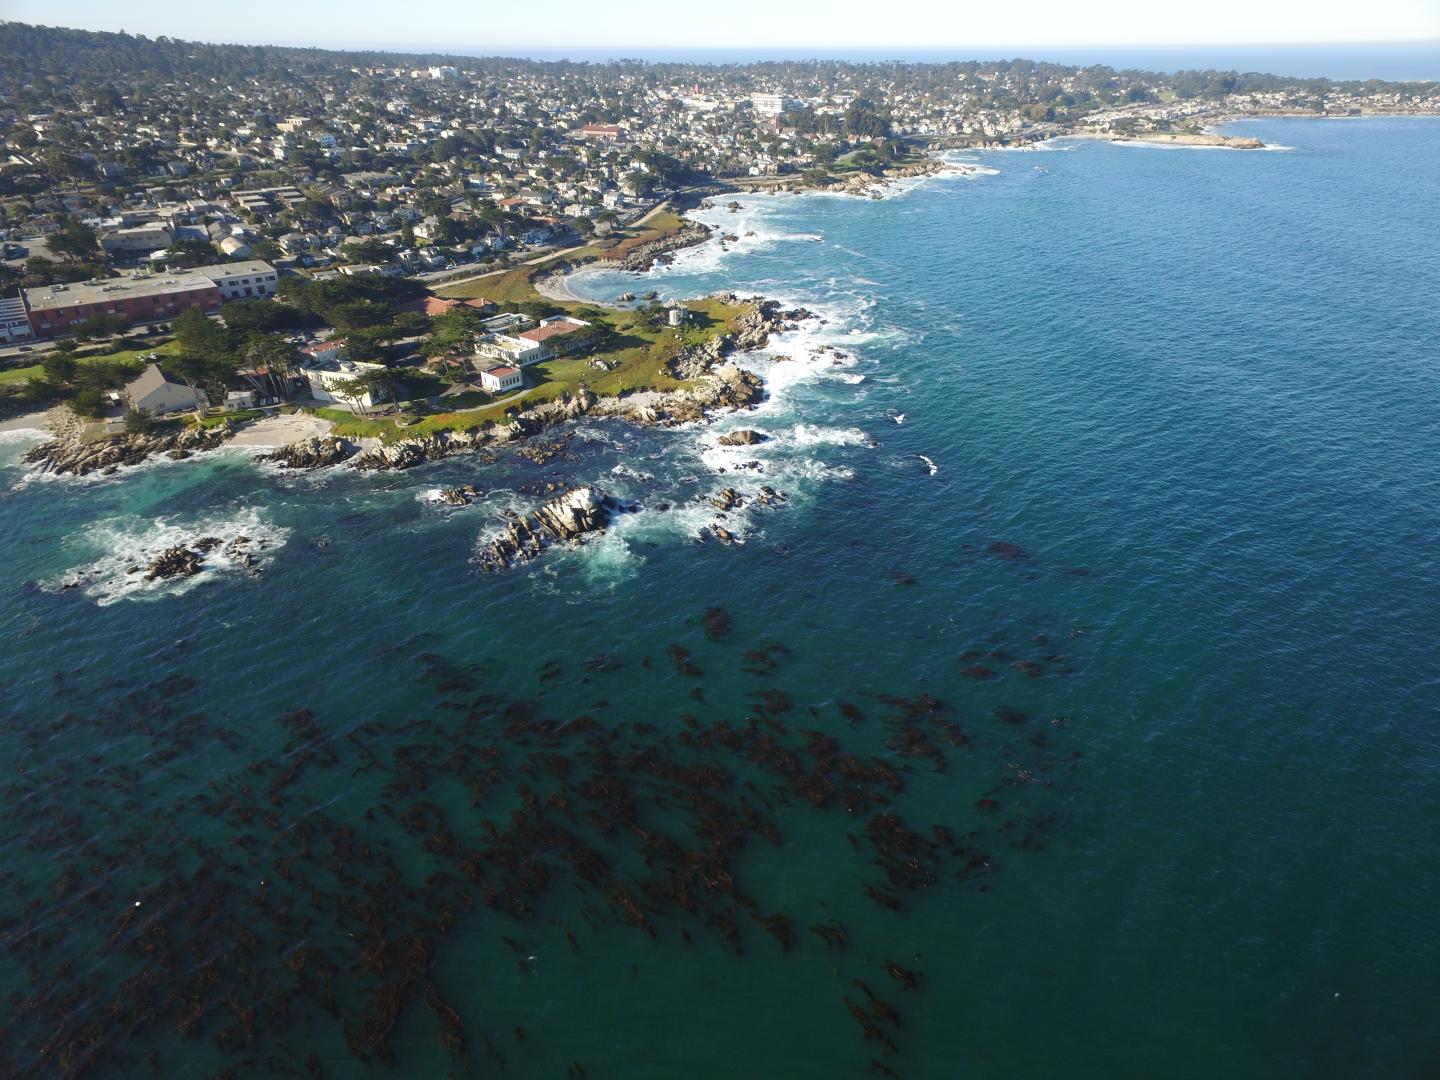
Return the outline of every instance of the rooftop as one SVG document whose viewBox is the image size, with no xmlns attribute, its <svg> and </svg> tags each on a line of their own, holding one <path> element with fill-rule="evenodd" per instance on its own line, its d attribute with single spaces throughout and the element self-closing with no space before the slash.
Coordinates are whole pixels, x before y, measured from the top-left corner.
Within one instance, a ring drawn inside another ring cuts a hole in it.
<svg viewBox="0 0 1440 1080">
<path fill-rule="evenodd" d="M 133 397 L 142 397 L 167 384 L 178 385 L 185 385 L 182 381 L 166 374 L 157 364 L 150 363 L 140 375 L 126 386 L 127 393 Z"/>
<path fill-rule="evenodd" d="M 210 279 L 193 271 L 179 270 L 171 272 L 109 279 L 103 279 L 25 290 L 25 298 L 33 312 L 90 304 L 131 300 L 145 297 L 215 289 L 215 283 Z"/>
<path fill-rule="evenodd" d="M 567 322 L 555 322 L 542 325 L 531 330 L 520 333 L 517 337 L 536 342 L 542 342 L 548 339 L 577 331 L 581 327 Z"/>
</svg>

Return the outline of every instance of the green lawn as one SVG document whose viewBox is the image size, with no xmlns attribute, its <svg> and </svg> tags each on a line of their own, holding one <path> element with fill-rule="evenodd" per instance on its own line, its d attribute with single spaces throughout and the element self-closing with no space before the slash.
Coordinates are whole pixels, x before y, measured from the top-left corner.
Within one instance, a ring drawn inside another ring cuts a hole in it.
<svg viewBox="0 0 1440 1080">
<path fill-rule="evenodd" d="M 178 345 L 172 340 L 156 345 L 146 345 L 140 348 L 124 350 L 109 354 L 88 356 L 80 355 L 75 357 L 79 363 L 111 362 L 132 364 L 138 367 L 142 362 L 140 356 L 156 351 L 162 358 L 178 351 Z M 43 367 L 38 363 L 30 366 L 0 370 L 0 385 L 22 383 L 31 378 L 43 375 Z"/>
<path fill-rule="evenodd" d="M 602 319 L 616 331 L 616 343 L 603 352 L 549 360 L 526 368 L 527 389 L 520 397 L 508 397 L 503 403 L 425 414 L 406 426 L 396 426 L 392 418 L 370 419 L 340 410 L 317 408 L 312 413 L 335 423 L 335 434 L 351 438 L 374 437 L 389 441 L 447 431 L 474 428 L 486 422 L 503 420 L 505 410 L 521 404 L 531 406 L 551 401 L 584 388 L 604 397 L 640 390 L 675 390 L 690 385 L 670 377 L 663 366 L 686 344 L 695 344 L 729 329 L 742 308 L 713 298 L 692 301 L 687 305 L 694 314 L 693 323 L 679 332 L 666 328 L 651 330 L 635 325 L 632 311 L 607 311 Z M 610 372 L 591 367 L 589 360 L 598 357 L 616 365 Z"/>
<path fill-rule="evenodd" d="M 523 265 L 501 272 L 438 290 L 440 295 L 460 299 L 483 297 L 502 305 L 544 300 L 530 284 L 533 278 L 543 273 L 553 264 L 560 261 L 576 263 L 592 258 L 620 258 L 641 245 L 677 232 L 684 224 L 683 218 L 668 208 L 658 211 L 644 226 L 619 231 L 565 256 L 557 256 L 532 266 Z M 581 305 L 559 304 L 569 310 Z"/>
</svg>

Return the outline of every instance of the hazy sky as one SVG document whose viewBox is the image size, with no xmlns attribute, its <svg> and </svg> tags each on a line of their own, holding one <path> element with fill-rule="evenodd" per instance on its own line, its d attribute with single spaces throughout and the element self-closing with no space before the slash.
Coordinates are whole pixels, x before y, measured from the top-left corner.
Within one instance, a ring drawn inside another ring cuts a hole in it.
<svg viewBox="0 0 1440 1080">
<path fill-rule="evenodd" d="M 1207 0 L 1187 5 L 1150 0 L 982 0 L 826 0 L 820 4 L 781 0 L 720 0 L 708 4 L 670 0 L 545 0 L 530 4 L 484 0 L 245 0 L 239 3 L 180 3 L 176 0 L 0 0 L 0 17 L 25 22 L 205 40 L 295 44 L 446 48 L 459 52 L 521 52 L 528 48 L 582 47 L 588 50 L 696 46 L 804 49 L 1024 46 L 1391 42 L 1440 40 L 1440 0 Z"/>
</svg>

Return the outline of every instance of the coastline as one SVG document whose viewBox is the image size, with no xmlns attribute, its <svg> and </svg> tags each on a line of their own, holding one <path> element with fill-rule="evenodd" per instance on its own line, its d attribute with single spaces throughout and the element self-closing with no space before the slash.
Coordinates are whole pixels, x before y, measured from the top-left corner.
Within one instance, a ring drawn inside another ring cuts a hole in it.
<svg viewBox="0 0 1440 1080">
<path fill-rule="evenodd" d="M 35 431 L 38 442 L 22 459 L 41 471 L 59 475 L 112 474 L 162 455 L 178 462 L 221 447 L 262 449 L 256 460 L 307 470 L 344 465 L 363 470 L 406 469 L 455 454 L 527 439 L 564 422 L 588 415 L 619 418 L 641 425 L 674 426 L 757 405 L 765 396 L 764 381 L 755 373 L 726 361 L 731 354 L 763 348 L 772 333 L 793 328 L 813 314 L 802 310 L 783 311 L 775 301 L 745 300 L 745 311 L 727 331 L 681 350 L 666 363 L 672 377 L 686 384 L 672 390 L 639 390 L 602 396 L 585 389 L 528 405 L 522 402 L 507 421 L 487 420 L 385 443 L 378 439 L 337 437 L 331 421 L 305 413 L 273 415 L 238 425 L 225 421 L 211 428 L 188 427 L 163 434 L 127 434 L 93 441 L 85 439 L 85 426 L 64 415 L 45 414 L 49 435 L 33 427 L 33 416 L 14 430 Z"/>
<path fill-rule="evenodd" d="M 0 422 L 0 434 L 31 433 L 37 438 L 48 438 L 53 434 L 56 418 L 51 415 L 56 410 L 52 408 L 19 415 Z"/>
</svg>

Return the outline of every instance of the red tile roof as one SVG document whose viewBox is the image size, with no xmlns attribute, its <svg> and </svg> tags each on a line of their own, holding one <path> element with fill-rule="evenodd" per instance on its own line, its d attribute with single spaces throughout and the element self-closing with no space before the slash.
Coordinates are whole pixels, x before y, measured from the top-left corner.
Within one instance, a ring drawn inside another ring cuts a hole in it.
<svg viewBox="0 0 1440 1080">
<path fill-rule="evenodd" d="M 542 342 L 551 338 L 573 332 L 581 328 L 570 323 L 562 322 L 557 322 L 539 326 L 534 329 L 520 333 L 518 337 L 537 342 Z"/>
</svg>

